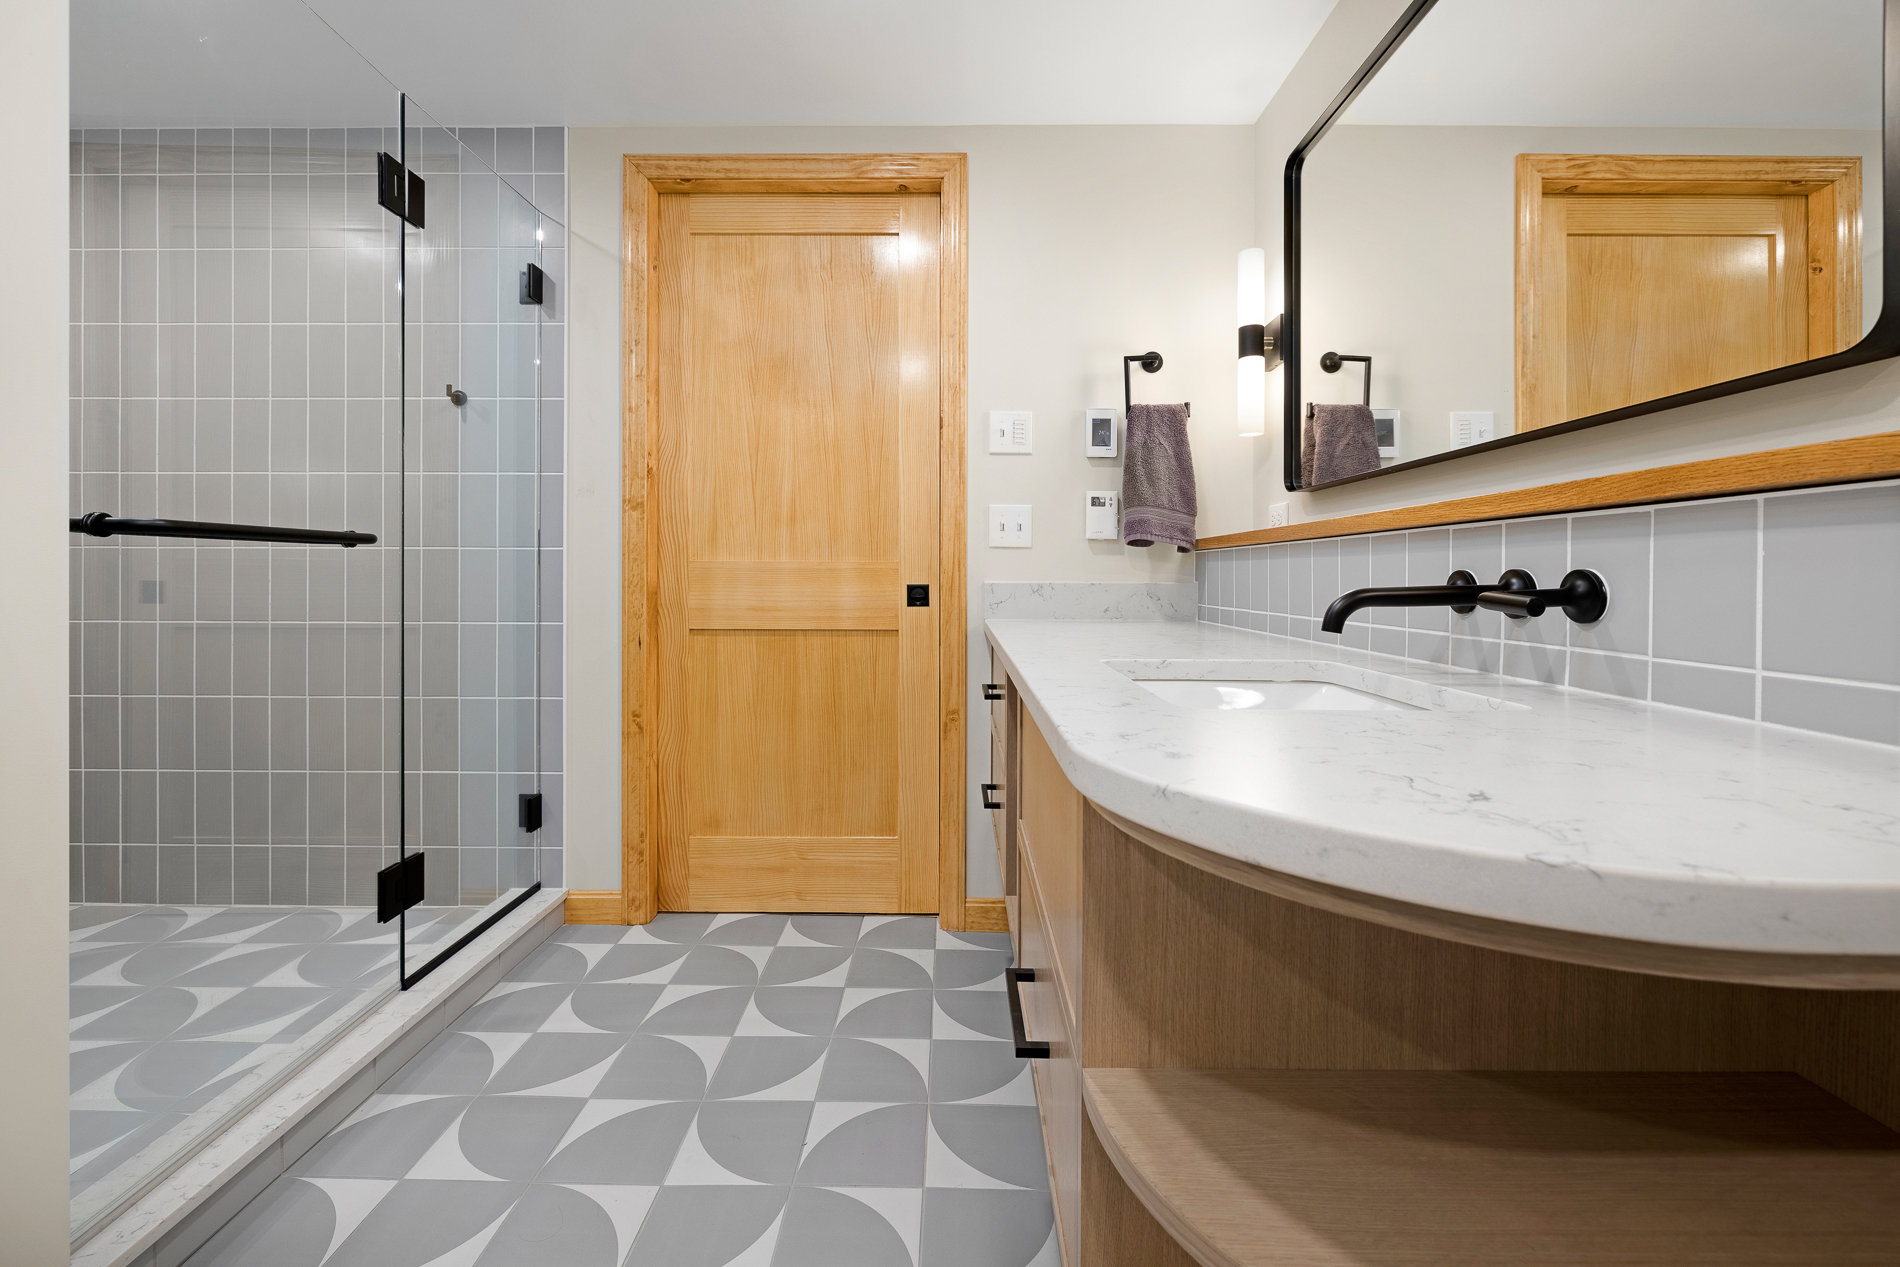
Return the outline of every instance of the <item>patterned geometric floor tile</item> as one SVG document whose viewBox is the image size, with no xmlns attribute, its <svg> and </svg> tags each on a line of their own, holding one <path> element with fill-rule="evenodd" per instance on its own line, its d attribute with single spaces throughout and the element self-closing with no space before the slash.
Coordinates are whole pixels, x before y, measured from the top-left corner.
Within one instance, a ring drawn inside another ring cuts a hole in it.
<svg viewBox="0 0 1900 1267">
<path fill-rule="evenodd" d="M 1002 986 L 1006 936 L 944 933 L 932 917 L 668 914 L 643 927 L 568 926 L 552 937 L 205 1246 L 187 1267 L 290 1263 L 294 1267 L 899 1267 L 1058 1267 L 1033 1083 L 1011 1046 Z M 142 1056 L 138 1042 L 105 1039 L 75 1054 L 98 1082 Z M 103 1109 L 86 1127 L 95 1144 L 121 1128 Z M 98 994 L 103 1016 L 125 1000 Z"/>
</svg>

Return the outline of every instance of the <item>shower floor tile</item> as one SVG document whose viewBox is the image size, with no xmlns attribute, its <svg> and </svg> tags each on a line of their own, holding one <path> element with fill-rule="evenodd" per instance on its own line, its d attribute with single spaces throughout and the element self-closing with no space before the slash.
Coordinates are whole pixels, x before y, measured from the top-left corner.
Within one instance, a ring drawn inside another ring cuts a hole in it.
<svg viewBox="0 0 1900 1267">
<path fill-rule="evenodd" d="M 494 1267 L 1057 1267 L 1059 1259 L 1034 1092 L 1027 1064 L 1014 1056 L 1003 984 L 1007 936 L 939 931 L 934 917 L 674 915 L 641 927 L 567 926 L 537 950 L 206 1244 L 186 1267 L 461 1264 Z"/>
<path fill-rule="evenodd" d="M 79 1220 L 111 1203 L 208 1128 L 223 1095 L 251 1076 L 254 1084 L 291 1065 L 394 984 L 396 924 L 378 925 L 370 908 L 75 905 L 70 916 L 71 1132 L 69 1190 Z M 476 908 L 420 908 L 410 913 L 410 948 L 438 940 Z"/>
</svg>

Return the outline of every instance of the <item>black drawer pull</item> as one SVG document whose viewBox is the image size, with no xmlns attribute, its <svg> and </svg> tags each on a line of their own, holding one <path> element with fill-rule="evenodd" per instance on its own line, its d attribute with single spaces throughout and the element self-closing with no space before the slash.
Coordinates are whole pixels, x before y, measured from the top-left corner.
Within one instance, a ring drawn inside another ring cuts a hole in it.
<svg viewBox="0 0 1900 1267">
<path fill-rule="evenodd" d="M 1000 785 L 993 783 L 984 783 L 980 785 L 982 792 L 982 808 L 990 810 L 1004 809 L 1004 803 L 1000 800 L 992 800 L 991 793 L 1000 791 Z"/>
<path fill-rule="evenodd" d="M 1036 969 L 1009 967 L 1005 971 L 1006 987 L 1016 1057 L 1020 1059 L 1045 1059 L 1050 1057 L 1050 1044 L 1045 1041 L 1032 1041 L 1027 1037 L 1019 989 L 1020 982 L 1037 980 Z"/>
<path fill-rule="evenodd" d="M 996 702 L 1004 700 L 1005 696 L 1003 686 L 996 683 L 983 683 L 982 688 L 982 698 L 986 701 Z"/>
</svg>

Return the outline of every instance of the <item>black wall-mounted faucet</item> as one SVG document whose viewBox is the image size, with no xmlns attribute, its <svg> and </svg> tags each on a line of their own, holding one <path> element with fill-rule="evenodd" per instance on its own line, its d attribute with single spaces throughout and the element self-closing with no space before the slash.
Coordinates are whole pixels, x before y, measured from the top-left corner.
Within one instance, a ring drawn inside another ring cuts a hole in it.
<svg viewBox="0 0 1900 1267">
<path fill-rule="evenodd" d="M 1480 585 L 1469 571 L 1453 571 L 1443 586 L 1360 588 L 1340 596 L 1329 606 L 1321 625 L 1322 632 L 1340 634 L 1352 613 L 1370 607 L 1446 606 L 1464 615 L 1480 607 L 1501 612 L 1515 619 L 1541 616 L 1552 606 L 1559 606 L 1573 622 L 1588 623 L 1601 619 L 1607 607 L 1607 589 L 1600 575 L 1583 569 L 1570 571 L 1556 589 L 1539 589 L 1531 574 L 1518 568 L 1505 571 L 1495 585 Z"/>
</svg>

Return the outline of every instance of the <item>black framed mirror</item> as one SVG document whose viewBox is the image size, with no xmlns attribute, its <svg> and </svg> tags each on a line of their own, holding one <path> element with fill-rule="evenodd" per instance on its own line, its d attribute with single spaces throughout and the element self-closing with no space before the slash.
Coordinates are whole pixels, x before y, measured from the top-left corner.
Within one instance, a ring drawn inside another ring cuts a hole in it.
<svg viewBox="0 0 1900 1267">
<path fill-rule="evenodd" d="M 1290 153 L 1284 176 L 1283 483 L 1289 491 L 1338 486 L 1900 355 L 1900 260 L 1888 246 L 1900 217 L 1900 51 L 1894 47 L 1900 0 L 1663 0 L 1414 0 Z M 1377 467 L 1356 432 L 1345 464 L 1307 453 L 1349 405 L 1370 409 Z"/>
</svg>

